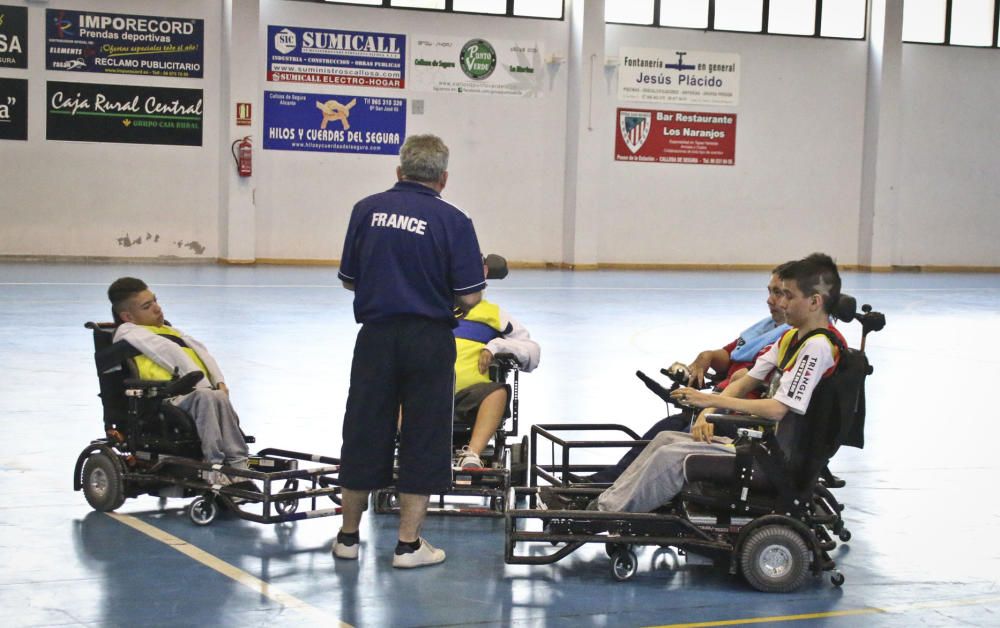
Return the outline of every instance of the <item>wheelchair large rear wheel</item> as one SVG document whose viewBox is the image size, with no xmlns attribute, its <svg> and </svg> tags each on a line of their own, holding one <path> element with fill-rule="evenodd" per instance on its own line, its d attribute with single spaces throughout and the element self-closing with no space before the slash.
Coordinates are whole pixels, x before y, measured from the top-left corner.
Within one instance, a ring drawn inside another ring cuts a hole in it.
<svg viewBox="0 0 1000 628">
<path fill-rule="evenodd" d="M 96 511 L 103 512 L 113 511 L 122 505 L 125 501 L 124 480 L 118 465 L 108 454 L 102 451 L 93 454 L 88 457 L 83 468 L 83 490 L 86 500 Z"/>
<path fill-rule="evenodd" d="M 743 546 L 741 554 L 741 565 L 744 576 L 755 589 L 765 592 L 789 592 L 797 590 L 803 583 L 807 575 L 810 562 L 810 551 L 806 543 L 796 531 L 788 527 L 779 525 L 768 525 L 753 531 Z"/>
</svg>

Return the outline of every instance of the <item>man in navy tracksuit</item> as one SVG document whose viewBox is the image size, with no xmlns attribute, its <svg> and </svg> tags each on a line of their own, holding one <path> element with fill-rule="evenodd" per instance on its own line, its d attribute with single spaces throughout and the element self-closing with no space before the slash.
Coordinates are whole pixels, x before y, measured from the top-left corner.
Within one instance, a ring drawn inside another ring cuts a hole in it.
<svg viewBox="0 0 1000 628">
<path fill-rule="evenodd" d="M 447 180 L 448 149 L 436 135 L 410 136 L 401 149 L 396 185 L 388 191 L 365 198 L 355 205 L 348 227 L 338 275 L 346 288 L 354 291 L 354 316 L 362 326 L 356 341 L 345 417 L 339 480 L 343 488 L 343 523 L 332 552 L 339 559 L 357 559 L 359 551 L 359 524 L 371 490 L 386 487 L 392 482 L 394 444 L 401 407 L 398 486 L 400 497 L 399 539 L 393 558 L 393 567 L 408 568 L 440 563 L 446 555 L 419 536 L 429 496 L 451 486 L 451 440 L 455 350 L 453 333 L 455 305 L 466 311 L 479 302 L 485 284 L 480 250 L 471 219 L 460 209 L 439 198 Z"/>
</svg>

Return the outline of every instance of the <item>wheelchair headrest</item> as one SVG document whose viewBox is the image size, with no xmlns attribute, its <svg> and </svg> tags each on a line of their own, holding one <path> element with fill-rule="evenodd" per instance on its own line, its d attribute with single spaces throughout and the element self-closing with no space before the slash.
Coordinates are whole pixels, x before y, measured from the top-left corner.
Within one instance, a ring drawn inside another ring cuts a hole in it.
<svg viewBox="0 0 1000 628">
<path fill-rule="evenodd" d="M 873 310 L 871 306 L 867 304 L 861 306 L 861 311 L 859 315 L 856 298 L 848 294 L 842 292 L 831 316 L 844 322 L 858 321 L 862 324 L 863 336 L 867 336 L 868 333 L 880 331 L 885 327 L 886 321 L 884 314 Z"/>
<path fill-rule="evenodd" d="M 113 323 L 86 322 L 85 328 L 92 330 L 95 350 L 94 357 L 98 373 L 102 374 L 114 369 L 127 360 L 142 353 L 130 344 L 124 341 L 113 342 L 113 337 L 117 326 Z"/>
<path fill-rule="evenodd" d="M 832 314 L 837 319 L 844 322 L 849 322 L 854 321 L 857 313 L 857 302 L 854 296 L 842 292 Z"/>
<path fill-rule="evenodd" d="M 500 255 L 494 254 L 490 254 L 484 257 L 484 264 L 487 268 L 486 279 L 494 279 L 498 280 L 503 279 L 508 275 L 508 268 L 506 259 Z"/>
<path fill-rule="evenodd" d="M 106 333 L 113 334 L 118 326 L 114 323 L 106 322 L 95 322 L 92 321 L 85 323 L 84 327 L 93 331 L 96 333 Z"/>
</svg>

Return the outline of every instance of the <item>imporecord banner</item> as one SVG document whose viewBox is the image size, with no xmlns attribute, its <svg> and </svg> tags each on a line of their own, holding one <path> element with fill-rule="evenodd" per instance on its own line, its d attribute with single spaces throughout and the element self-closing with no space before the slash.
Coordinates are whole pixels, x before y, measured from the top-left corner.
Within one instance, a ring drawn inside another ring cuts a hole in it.
<svg viewBox="0 0 1000 628">
<path fill-rule="evenodd" d="M 264 138 L 263 147 L 267 149 L 396 155 L 405 137 L 406 129 L 406 99 L 394 98 L 264 91 Z"/>
<path fill-rule="evenodd" d="M 142 75 L 187 78 L 202 78 L 204 67 L 204 20 L 183 18 L 131 15 L 52 9 L 46 9 L 46 70 Z"/>
<path fill-rule="evenodd" d="M 27 68 L 28 43 L 27 28 L 27 7 L 0 5 L 0 68 Z"/>
<path fill-rule="evenodd" d="M 267 81 L 275 81 L 390 88 L 401 89 L 405 86 L 406 35 L 361 31 L 349 31 L 268 25 Z"/>
<path fill-rule="evenodd" d="M 203 110 L 203 92 L 199 89 L 178 89 L 141 86 L 48 81 L 47 88 L 46 140 L 57 140 L 197 146 L 202 146 Z"/>
</svg>

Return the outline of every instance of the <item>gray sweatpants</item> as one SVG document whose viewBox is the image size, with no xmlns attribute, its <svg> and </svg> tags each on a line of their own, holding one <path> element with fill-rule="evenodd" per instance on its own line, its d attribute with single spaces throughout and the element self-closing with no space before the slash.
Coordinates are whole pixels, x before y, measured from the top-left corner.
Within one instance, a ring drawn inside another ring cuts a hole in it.
<svg viewBox="0 0 1000 628">
<path fill-rule="evenodd" d="M 695 454 L 726 455 L 735 456 L 735 449 L 727 444 L 731 439 L 718 438 L 712 443 L 697 442 L 687 433 L 665 431 L 657 435 L 615 482 L 598 497 L 598 510 L 612 512 L 649 512 L 665 504 L 681 491 L 685 483 L 684 462 L 688 455 Z"/>
<path fill-rule="evenodd" d="M 208 462 L 215 464 L 220 463 L 239 468 L 246 468 L 248 460 L 248 449 L 239 427 L 239 420 L 227 394 L 219 390 L 196 388 L 193 392 L 172 400 L 175 405 L 192 416 L 202 444 L 203 458 Z"/>
</svg>

